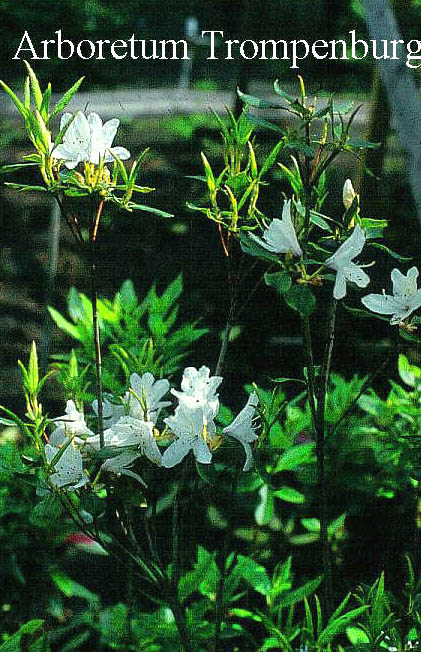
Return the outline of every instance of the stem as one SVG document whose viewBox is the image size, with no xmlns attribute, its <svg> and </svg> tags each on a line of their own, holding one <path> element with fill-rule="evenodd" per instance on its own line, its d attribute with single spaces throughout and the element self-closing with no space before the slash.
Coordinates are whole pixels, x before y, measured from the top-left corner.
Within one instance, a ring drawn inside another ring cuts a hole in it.
<svg viewBox="0 0 421 652">
<path fill-rule="evenodd" d="M 54 294 L 58 263 L 60 240 L 60 211 L 59 206 L 53 203 L 50 216 L 49 232 L 48 255 L 48 265 L 46 277 L 45 306 L 53 305 L 54 301 Z M 42 331 L 42 335 L 40 351 L 40 368 L 43 375 L 47 372 L 52 332 L 52 321 L 48 314 L 48 310 L 45 310 Z"/>
<path fill-rule="evenodd" d="M 180 493 L 184 487 L 188 470 L 188 461 L 186 460 L 182 469 L 179 483 L 176 490 L 174 505 L 172 524 L 172 572 L 171 577 L 164 586 L 167 593 L 167 601 L 173 613 L 178 630 L 182 646 L 185 652 L 195 652 L 191 642 L 183 608 L 179 601 L 178 592 L 178 585 L 181 569 L 181 562 L 180 555 L 181 551 L 180 540 L 180 528 L 182 520 L 182 511 L 185 503 L 181 500 Z"/>
<path fill-rule="evenodd" d="M 302 320 L 303 340 L 304 346 L 305 360 L 307 371 L 307 378 L 306 380 L 307 392 L 312 418 L 314 432 L 316 427 L 316 391 L 314 371 L 314 363 L 312 349 L 312 344 L 309 317 L 303 317 Z"/>
<path fill-rule="evenodd" d="M 239 280 L 233 278 L 233 270 L 232 249 L 230 248 L 227 253 L 227 277 L 229 288 L 229 293 L 230 299 L 228 315 L 226 325 L 223 333 L 221 346 L 215 371 L 216 376 L 220 375 L 223 369 L 224 365 L 229 342 L 229 336 L 233 324 L 236 299 L 236 283 Z"/>
<path fill-rule="evenodd" d="M 226 324 L 222 338 L 222 341 L 219 355 L 217 363 L 215 370 L 215 376 L 220 376 L 223 369 L 229 342 L 229 338 L 232 326 L 233 326 L 234 308 L 233 302 L 231 296 L 230 307 Z"/>
<path fill-rule="evenodd" d="M 180 603 L 177 595 L 171 594 L 168 598 L 168 603 L 173 613 L 179 634 L 181 643 L 184 650 L 184 652 L 195 652 L 190 638 L 190 634 L 187 625 L 184 611 Z"/>
<path fill-rule="evenodd" d="M 174 499 L 174 507 L 172 515 L 172 564 L 171 587 L 172 591 L 176 593 L 181 572 L 181 555 L 182 547 L 181 543 L 182 533 L 182 517 L 185 504 L 180 494 L 183 492 L 189 468 L 189 461 L 185 460 L 180 476 L 179 482 L 176 488 Z"/>
<path fill-rule="evenodd" d="M 90 257 L 91 295 L 92 309 L 93 331 L 97 388 L 98 416 L 98 427 L 100 442 L 100 448 L 104 447 L 103 405 L 102 372 L 102 365 L 100 337 L 97 302 L 97 253 L 96 248 L 98 229 L 103 206 L 103 200 L 101 199 L 97 208 L 93 210 L 92 217 L 90 235 Z"/>
<path fill-rule="evenodd" d="M 224 535 L 223 544 L 221 552 L 221 556 L 219 565 L 220 575 L 217 588 L 215 612 L 215 629 L 214 652 L 220 652 L 220 636 L 222 624 L 224 622 L 225 610 L 225 584 L 227 569 L 228 546 L 232 535 L 233 528 L 232 519 L 228 516 L 227 526 Z M 240 470 L 236 467 L 235 475 L 232 482 L 230 494 L 230 502 L 232 503 L 235 490 L 238 482 Z"/>
<path fill-rule="evenodd" d="M 66 210 L 63 202 L 60 196 L 57 194 L 54 196 L 62 214 L 74 238 L 78 244 L 83 246 L 85 244 L 82 232 L 78 221 L 76 217 L 69 215 Z"/>
<path fill-rule="evenodd" d="M 316 445 L 317 467 L 317 480 L 319 504 L 320 531 L 322 550 L 322 561 L 325 580 L 325 595 L 326 607 L 329 613 L 331 612 L 332 602 L 332 578 L 328 534 L 327 503 L 325 480 L 325 406 L 332 356 L 334 340 L 337 305 L 337 301 L 334 299 L 330 316 L 324 357 L 318 391 L 318 395 L 316 421 Z"/>
</svg>

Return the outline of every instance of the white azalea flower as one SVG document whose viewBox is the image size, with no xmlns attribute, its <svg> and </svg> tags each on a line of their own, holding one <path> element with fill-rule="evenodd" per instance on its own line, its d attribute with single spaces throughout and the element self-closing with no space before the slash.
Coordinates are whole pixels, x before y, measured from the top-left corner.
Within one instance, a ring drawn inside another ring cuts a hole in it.
<svg viewBox="0 0 421 652">
<path fill-rule="evenodd" d="M 302 250 L 299 244 L 292 220 L 291 213 L 291 200 L 284 202 L 282 215 L 282 219 L 273 219 L 269 227 L 265 229 L 262 239 L 250 232 L 249 237 L 260 245 L 260 246 L 273 253 L 280 254 L 289 252 L 298 257 L 302 255 Z"/>
<path fill-rule="evenodd" d="M 419 275 L 418 269 L 414 266 L 408 271 L 406 276 L 397 269 L 392 269 L 391 276 L 393 287 L 393 295 L 381 294 L 370 294 L 362 298 L 362 302 L 365 307 L 374 312 L 385 315 L 392 315 L 390 322 L 393 325 L 400 324 L 413 312 L 421 306 L 421 289 L 417 289 L 417 279 Z"/>
<path fill-rule="evenodd" d="M 369 276 L 363 271 L 363 269 L 352 261 L 357 256 L 362 252 L 365 242 L 365 235 L 363 230 L 357 223 L 351 235 L 338 249 L 333 255 L 326 260 L 326 265 L 336 271 L 336 279 L 334 287 L 333 295 L 335 299 L 340 300 L 346 296 L 346 281 L 354 282 L 358 287 L 364 288 L 369 284 L 370 280 Z"/>
<path fill-rule="evenodd" d="M 71 113 L 63 113 L 60 124 L 60 131 L 72 120 L 63 137 L 62 143 L 52 150 L 53 158 L 65 161 L 67 169 L 73 169 L 81 162 L 88 161 L 97 165 L 102 158 L 106 163 L 114 161 L 112 153 L 123 160 L 130 158 L 130 153 L 125 147 L 111 147 L 112 143 L 119 125 L 119 119 L 111 119 L 103 125 L 100 117 L 95 113 L 90 113 L 87 118 L 83 112 L 78 112 L 74 118 Z"/>
<path fill-rule="evenodd" d="M 123 416 L 111 427 L 104 431 L 104 442 L 106 446 L 123 447 L 135 447 L 138 451 L 152 462 L 161 466 L 162 457 L 153 434 L 153 423 L 127 416 Z M 96 435 L 88 439 L 86 443 L 98 450 L 100 446 L 100 440 L 99 435 Z"/>
<path fill-rule="evenodd" d="M 144 486 L 147 487 L 147 486 L 142 477 L 130 469 L 136 459 L 140 457 L 139 453 L 132 451 L 125 451 L 120 454 L 112 458 L 107 459 L 101 466 L 102 470 L 117 475 L 117 476 L 124 475 L 134 478 Z"/>
<path fill-rule="evenodd" d="M 194 367 L 189 367 L 184 370 L 181 386 L 181 392 L 173 389 L 170 392 L 179 399 L 180 403 L 185 403 L 189 408 L 209 407 L 212 413 L 212 418 L 215 417 L 219 409 L 219 400 L 216 391 L 223 379 L 219 376 L 210 376 L 210 371 L 208 367 L 203 366 L 198 370 Z"/>
<path fill-rule="evenodd" d="M 66 487 L 70 490 L 76 489 L 84 485 L 88 481 L 88 477 L 86 473 L 83 469 L 82 459 L 82 455 L 79 449 L 75 448 L 71 442 L 65 449 L 60 457 L 54 466 L 54 471 L 50 477 L 51 482 L 58 488 Z M 45 447 L 45 453 L 48 464 L 50 464 L 60 449 L 48 444 Z"/>
<path fill-rule="evenodd" d="M 89 161 L 97 166 L 102 158 L 106 162 L 114 162 L 113 154 L 122 160 L 130 159 L 130 153 L 125 147 L 112 147 L 112 143 L 116 134 L 120 121 L 115 118 L 109 120 L 103 124 L 101 118 L 95 113 L 90 113 L 87 119 L 89 126 L 91 135 L 89 153 Z"/>
<path fill-rule="evenodd" d="M 346 179 L 343 188 L 343 202 L 344 206 L 347 210 L 351 207 L 355 197 L 357 196 L 352 183 L 350 179 Z"/>
<path fill-rule="evenodd" d="M 78 112 L 75 117 L 70 113 L 64 113 L 61 118 L 60 125 L 60 132 L 72 120 L 63 137 L 62 143 L 52 150 L 52 158 L 65 160 L 65 164 L 68 169 L 73 169 L 81 162 L 89 160 L 89 155 L 91 136 L 91 130 L 87 119 L 83 112 Z"/>
<path fill-rule="evenodd" d="M 156 380 L 152 374 L 148 372 L 140 376 L 134 372 L 130 377 L 130 385 L 134 392 L 135 396 L 129 394 L 129 415 L 135 418 L 151 421 L 155 424 L 159 416 L 160 411 L 165 407 L 170 406 L 172 402 L 166 401 L 160 401 L 169 390 L 170 386 L 168 380 L 164 379 Z"/>
<path fill-rule="evenodd" d="M 242 471 L 247 471 L 251 468 L 253 461 L 250 443 L 254 441 L 258 438 L 253 427 L 253 418 L 255 414 L 255 409 L 258 403 L 258 399 L 257 395 L 254 391 L 249 397 L 246 405 L 235 418 L 230 425 L 223 429 L 223 433 L 235 438 L 243 445 L 246 455 L 246 460 Z"/>
<path fill-rule="evenodd" d="M 203 464 L 210 464 L 212 456 L 208 444 L 215 438 L 215 425 L 213 421 L 213 413 L 211 408 L 207 405 L 192 408 L 186 402 L 180 402 L 173 416 L 164 420 L 177 438 L 165 451 L 162 457 L 162 465 L 168 468 L 172 467 L 180 463 L 191 449 L 197 461 Z"/>
<path fill-rule="evenodd" d="M 66 404 L 65 415 L 54 420 L 56 427 L 50 435 L 50 441 L 51 445 L 57 447 L 62 445 L 66 440 L 66 438 L 77 438 L 78 443 L 83 443 L 82 436 L 92 436 L 94 433 L 87 427 L 83 413 L 78 411 L 73 400 L 68 400 Z"/>
<path fill-rule="evenodd" d="M 104 394 L 102 403 L 103 411 L 103 421 L 105 428 L 108 428 L 115 424 L 120 418 L 126 414 L 124 404 L 120 403 L 116 403 L 113 399 L 112 395 Z M 96 398 L 92 403 L 92 408 L 95 414 L 98 415 L 98 402 Z"/>
</svg>

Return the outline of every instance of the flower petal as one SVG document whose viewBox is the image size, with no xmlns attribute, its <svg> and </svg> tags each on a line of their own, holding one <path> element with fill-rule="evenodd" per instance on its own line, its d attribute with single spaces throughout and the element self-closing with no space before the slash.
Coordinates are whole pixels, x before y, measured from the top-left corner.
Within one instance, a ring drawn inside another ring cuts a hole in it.
<svg viewBox="0 0 421 652">
<path fill-rule="evenodd" d="M 338 249 L 333 255 L 326 260 L 326 265 L 336 270 L 339 268 L 344 266 L 361 253 L 365 243 L 365 234 L 362 228 L 357 223 L 351 235 Z"/>
<path fill-rule="evenodd" d="M 418 269 L 414 266 L 408 271 L 406 276 L 397 269 L 393 269 L 391 273 L 391 277 L 393 286 L 393 294 L 398 295 L 404 297 L 409 297 L 415 295 L 417 291 L 417 279 L 419 274 Z"/>
<path fill-rule="evenodd" d="M 343 270 L 338 270 L 336 276 L 333 293 L 334 298 L 337 300 L 343 299 L 346 295 L 346 279 L 345 274 Z"/>
<path fill-rule="evenodd" d="M 173 442 L 165 451 L 162 457 L 162 465 L 167 468 L 171 468 L 180 463 L 189 452 L 192 448 L 193 442 L 190 440 L 184 438 L 180 438 Z"/>
<path fill-rule="evenodd" d="M 130 152 L 124 147 L 117 146 L 115 147 L 105 149 L 105 162 L 113 162 L 114 158 L 112 154 L 121 160 L 128 160 L 131 156 Z"/>
<path fill-rule="evenodd" d="M 194 442 L 192 447 L 194 455 L 197 461 L 203 464 L 207 464 L 211 463 L 212 455 L 206 443 L 200 435 Z"/>
<path fill-rule="evenodd" d="M 344 268 L 344 273 L 347 280 L 355 283 L 358 287 L 365 288 L 370 282 L 370 277 L 365 273 L 363 269 L 354 263 L 350 262 L 349 265 Z"/>
<path fill-rule="evenodd" d="M 373 312 L 386 315 L 393 314 L 397 314 L 402 312 L 402 305 L 396 301 L 395 297 L 391 295 L 381 294 L 373 294 L 375 293 L 364 296 L 361 300 L 364 306 Z"/>
<path fill-rule="evenodd" d="M 118 128 L 120 121 L 116 118 L 114 118 L 109 120 L 103 125 L 102 130 L 102 141 L 105 148 L 111 148 L 112 144 Z"/>
<path fill-rule="evenodd" d="M 60 131 L 62 131 L 67 124 L 73 117 L 72 113 L 66 112 L 61 116 L 60 125 Z"/>
</svg>

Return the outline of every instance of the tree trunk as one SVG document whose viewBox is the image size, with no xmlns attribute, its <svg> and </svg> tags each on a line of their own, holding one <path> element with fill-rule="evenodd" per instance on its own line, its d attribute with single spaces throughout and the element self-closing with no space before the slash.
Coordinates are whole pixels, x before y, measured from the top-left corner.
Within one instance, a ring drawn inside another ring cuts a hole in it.
<svg viewBox="0 0 421 652">
<path fill-rule="evenodd" d="M 387 94 L 391 114 L 392 124 L 403 147 L 406 151 L 408 158 L 409 181 L 417 211 L 418 219 L 421 225 L 421 122 L 419 117 L 421 113 L 421 104 L 419 100 L 414 79 L 410 70 L 406 65 L 405 59 L 401 58 L 396 60 L 391 59 L 378 61 L 379 72 Z M 400 32 L 391 6 L 387 0 L 361 0 L 365 11 L 368 30 L 370 38 L 378 41 L 385 39 L 389 41 L 400 39 Z"/>
</svg>

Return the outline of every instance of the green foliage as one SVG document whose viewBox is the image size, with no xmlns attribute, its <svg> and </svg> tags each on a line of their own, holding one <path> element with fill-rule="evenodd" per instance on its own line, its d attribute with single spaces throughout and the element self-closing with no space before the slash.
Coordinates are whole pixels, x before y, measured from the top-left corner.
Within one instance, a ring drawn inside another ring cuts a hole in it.
<svg viewBox="0 0 421 652">
<path fill-rule="evenodd" d="M 143 373 L 148 370 L 158 377 L 173 374 L 186 356 L 194 342 L 207 333 L 207 328 L 198 328 L 198 322 L 177 324 L 179 305 L 183 287 L 181 274 L 159 295 L 154 284 L 150 289 L 144 299 L 140 301 L 131 281 L 125 281 L 112 301 L 101 297 L 97 301 L 102 344 L 106 353 L 104 359 L 103 379 L 105 388 L 116 394 L 120 393 L 130 374 L 134 372 Z M 58 328 L 78 342 L 79 346 L 72 352 L 68 364 L 59 362 L 56 366 L 59 371 L 58 379 L 63 385 L 67 394 L 76 398 L 86 396 L 88 382 L 93 382 L 93 369 L 94 353 L 92 338 L 92 307 L 88 297 L 72 288 L 68 296 L 68 312 L 70 320 L 50 306 L 49 311 Z M 83 371 L 78 372 L 78 365 L 83 367 Z"/>
</svg>

